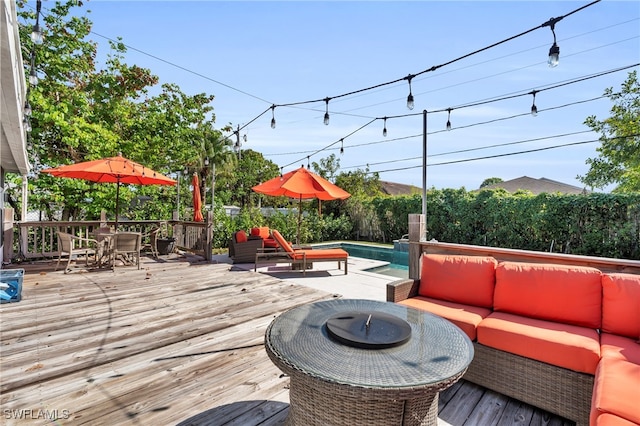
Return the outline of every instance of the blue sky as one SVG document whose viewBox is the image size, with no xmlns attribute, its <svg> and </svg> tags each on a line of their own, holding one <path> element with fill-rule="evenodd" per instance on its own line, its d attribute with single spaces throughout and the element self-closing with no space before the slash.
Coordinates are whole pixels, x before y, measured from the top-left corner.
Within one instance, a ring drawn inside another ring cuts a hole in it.
<svg viewBox="0 0 640 426">
<path fill-rule="evenodd" d="M 330 2 L 110 1 L 87 1 L 82 9 L 94 23 L 92 39 L 99 43 L 99 59 L 109 53 L 107 39 L 121 37 L 129 49 L 125 62 L 148 68 L 164 82 L 178 84 L 187 95 L 203 92 L 215 95 L 214 105 L 217 125 L 243 126 L 268 110 L 240 132 L 248 137 L 242 148 L 257 150 L 287 171 L 335 153 L 340 159 L 341 171 L 369 168 L 380 173 L 380 179 L 422 186 L 422 110 L 435 111 L 427 114 L 428 152 L 427 187 L 476 189 L 487 178 L 545 177 L 582 187 L 576 177 L 587 172 L 586 159 L 595 156 L 597 143 L 588 143 L 515 155 L 508 154 L 598 139 L 583 123 L 589 114 L 606 119 L 612 104 L 606 99 L 594 100 L 608 87 L 619 88 L 632 68 L 576 83 L 572 81 L 640 62 L 640 3 L 636 1 L 602 1 L 564 18 L 554 26 L 560 51 L 560 65 L 552 69 L 545 63 L 554 37 L 547 26 L 500 45 L 411 79 L 416 108 L 410 112 L 406 106 L 409 85 L 404 81 L 344 97 L 340 95 L 400 79 L 453 60 L 541 25 L 551 18 L 565 15 L 590 2 L 560 1 L 492 1 Z M 336 98 L 329 101 L 330 125 L 323 125 L 325 102 L 275 108 L 276 128 L 271 130 L 271 106 L 328 98 Z M 540 89 L 536 96 L 537 116 L 529 114 L 533 96 L 529 95 L 484 104 L 487 100 L 526 93 Z M 387 120 L 388 137 L 382 137 L 383 121 L 372 119 L 386 117 L 404 116 Z M 451 108 L 452 131 L 446 131 L 447 108 Z M 474 103 L 482 105 L 461 108 Z"/>
</svg>

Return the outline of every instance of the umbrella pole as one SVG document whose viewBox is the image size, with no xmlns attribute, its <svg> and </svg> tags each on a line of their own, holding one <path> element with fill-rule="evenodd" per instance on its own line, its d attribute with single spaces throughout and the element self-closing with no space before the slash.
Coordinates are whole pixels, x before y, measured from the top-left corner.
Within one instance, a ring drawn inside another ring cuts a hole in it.
<svg viewBox="0 0 640 426">
<path fill-rule="evenodd" d="M 116 199 L 115 218 L 115 229 L 116 233 L 118 229 L 118 225 L 119 205 L 119 196 L 120 180 L 121 179 L 117 178 L 117 182 Z"/>
<path fill-rule="evenodd" d="M 300 231 L 301 225 L 302 205 L 302 195 L 300 195 L 299 201 L 298 222 L 298 226 L 297 239 L 296 243 L 299 247 L 300 243 Z"/>
</svg>

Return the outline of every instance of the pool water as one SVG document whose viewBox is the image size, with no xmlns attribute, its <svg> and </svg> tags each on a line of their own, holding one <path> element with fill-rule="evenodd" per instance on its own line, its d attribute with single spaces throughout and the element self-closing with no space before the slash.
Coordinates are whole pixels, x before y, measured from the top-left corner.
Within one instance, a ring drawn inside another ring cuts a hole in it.
<svg viewBox="0 0 640 426">
<path fill-rule="evenodd" d="M 348 252 L 350 256 L 360 257 L 366 259 L 379 260 L 389 262 L 387 265 L 366 270 L 367 271 L 400 278 L 408 278 L 408 251 L 401 249 L 399 250 L 392 247 L 388 247 L 356 243 L 341 242 L 327 245 L 323 245 L 323 247 L 332 248 L 341 248 Z"/>
</svg>

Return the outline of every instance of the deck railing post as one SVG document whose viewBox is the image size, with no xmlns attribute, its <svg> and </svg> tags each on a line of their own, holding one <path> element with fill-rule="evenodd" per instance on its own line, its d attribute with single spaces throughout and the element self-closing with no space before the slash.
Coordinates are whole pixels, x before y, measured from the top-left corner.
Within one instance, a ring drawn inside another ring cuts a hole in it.
<svg viewBox="0 0 640 426">
<path fill-rule="evenodd" d="M 409 257 L 408 261 L 409 265 L 409 279 L 420 279 L 420 258 L 422 250 L 420 243 L 420 241 L 424 241 L 426 234 L 426 215 L 422 214 L 409 214 L 408 224 L 409 222 Z"/>
<path fill-rule="evenodd" d="M 207 211 L 206 216 L 205 240 L 204 251 L 204 256 L 206 261 L 212 261 L 213 235 L 213 211 Z"/>
</svg>

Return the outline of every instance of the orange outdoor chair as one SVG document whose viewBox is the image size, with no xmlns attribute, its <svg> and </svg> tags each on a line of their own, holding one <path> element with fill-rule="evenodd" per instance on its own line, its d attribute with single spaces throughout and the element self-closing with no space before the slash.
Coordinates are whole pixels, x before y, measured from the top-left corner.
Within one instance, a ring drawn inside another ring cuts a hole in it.
<svg viewBox="0 0 640 426">
<path fill-rule="evenodd" d="M 348 274 L 348 254 L 345 250 L 336 248 L 332 249 L 321 249 L 317 250 L 309 249 L 294 249 L 277 230 L 272 230 L 271 233 L 273 237 L 282 249 L 289 257 L 292 263 L 297 263 L 302 265 L 303 275 L 306 275 L 307 263 L 329 261 L 338 261 L 338 268 L 341 269 L 341 263 L 344 262 L 344 274 Z"/>
</svg>

